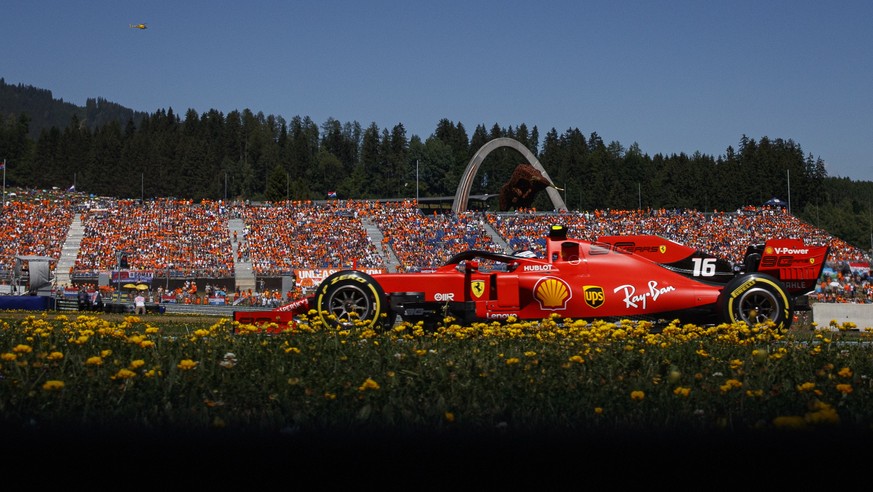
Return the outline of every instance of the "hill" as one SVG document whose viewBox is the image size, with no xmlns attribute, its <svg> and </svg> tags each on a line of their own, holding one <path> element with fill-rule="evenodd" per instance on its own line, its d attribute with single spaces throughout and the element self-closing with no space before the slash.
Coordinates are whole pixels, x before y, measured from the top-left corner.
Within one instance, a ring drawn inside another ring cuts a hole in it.
<svg viewBox="0 0 873 492">
<path fill-rule="evenodd" d="M 144 112 L 138 112 L 102 98 L 88 98 L 84 107 L 78 106 L 60 99 L 55 99 L 51 91 L 22 84 L 14 85 L 5 83 L 5 79 L 0 78 L 0 116 L 4 119 L 22 114 L 28 115 L 28 138 L 37 139 L 42 131 L 52 128 L 67 128 L 74 117 L 83 125 L 93 130 L 112 121 L 117 121 L 123 125 L 132 120 L 137 124 L 148 114 Z"/>
</svg>

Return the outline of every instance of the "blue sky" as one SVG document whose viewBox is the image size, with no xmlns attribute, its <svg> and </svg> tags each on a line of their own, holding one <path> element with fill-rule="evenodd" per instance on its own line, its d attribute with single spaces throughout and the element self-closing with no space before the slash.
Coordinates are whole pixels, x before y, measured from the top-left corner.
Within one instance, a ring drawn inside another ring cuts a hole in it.
<svg viewBox="0 0 873 492">
<path fill-rule="evenodd" d="M 470 135 L 477 125 L 538 127 L 541 136 L 553 128 L 560 133 L 572 128 L 627 147 L 636 142 L 647 155 L 700 152 L 717 157 L 746 137 L 794 140 L 806 154 L 825 160 L 829 175 L 873 182 L 873 38 L 873 1 L 618 1 L 336 0 L 310 1 L 4 0 L 0 22 L 4 43 L 0 60 L 0 76 L 9 84 L 23 84 L 51 90 L 54 97 L 79 105 L 97 96 L 145 113 L 171 108 L 177 113 L 246 110 L 290 118 L 307 116 L 320 125 L 329 118 L 389 129 L 402 122 L 409 136 L 430 137 L 441 118 L 465 125 Z M 130 29 L 131 23 L 147 23 L 148 30 Z"/>
</svg>

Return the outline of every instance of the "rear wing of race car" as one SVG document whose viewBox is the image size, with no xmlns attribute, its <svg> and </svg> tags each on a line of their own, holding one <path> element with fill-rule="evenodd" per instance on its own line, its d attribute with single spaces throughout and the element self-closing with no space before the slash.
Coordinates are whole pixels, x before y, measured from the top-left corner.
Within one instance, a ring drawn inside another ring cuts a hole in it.
<svg viewBox="0 0 873 492">
<path fill-rule="evenodd" d="M 806 294 L 814 290 L 829 254 L 830 246 L 815 246 L 805 245 L 801 239 L 769 239 L 765 244 L 749 246 L 744 257 L 744 265 L 746 273 L 753 272 L 759 272 L 768 274 L 779 279 L 791 295 L 796 296 Z"/>
</svg>

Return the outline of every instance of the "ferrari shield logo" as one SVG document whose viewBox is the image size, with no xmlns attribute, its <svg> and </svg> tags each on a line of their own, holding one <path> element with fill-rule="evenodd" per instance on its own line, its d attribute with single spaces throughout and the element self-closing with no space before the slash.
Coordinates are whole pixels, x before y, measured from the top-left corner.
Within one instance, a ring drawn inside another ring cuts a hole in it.
<svg viewBox="0 0 873 492">
<path fill-rule="evenodd" d="M 475 280 L 471 282 L 470 288 L 471 292 L 476 298 L 480 298 L 484 292 L 484 280 Z"/>
<path fill-rule="evenodd" d="M 601 306 L 604 302 L 605 298 L 603 288 L 598 286 L 584 286 L 584 299 L 586 304 L 592 308 L 597 308 Z"/>
<path fill-rule="evenodd" d="M 660 245 L 659 248 L 660 253 L 662 254 L 666 253 L 667 247 L 666 245 Z"/>
</svg>

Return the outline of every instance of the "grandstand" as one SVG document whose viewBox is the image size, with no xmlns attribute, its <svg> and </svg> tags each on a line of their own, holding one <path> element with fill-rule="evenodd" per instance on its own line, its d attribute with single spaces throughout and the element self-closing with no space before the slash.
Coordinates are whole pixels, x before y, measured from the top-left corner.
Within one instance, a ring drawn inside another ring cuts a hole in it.
<svg viewBox="0 0 873 492">
<path fill-rule="evenodd" d="M 693 210 L 608 210 L 553 212 L 520 211 L 499 213 L 474 210 L 459 213 L 433 208 L 440 200 L 417 204 L 412 200 L 333 200 L 310 202 L 255 203 L 161 199 L 147 201 L 95 198 L 76 193 L 52 192 L 35 197 L 21 192 L 0 217 L 4 240 L 0 246 L 0 284 L 11 286 L 16 255 L 38 255 L 52 258 L 56 291 L 76 290 L 80 285 L 120 297 L 133 295 L 124 285 L 145 285 L 155 301 L 210 302 L 216 292 L 223 292 L 231 302 L 275 307 L 337 269 L 355 268 L 379 271 L 414 271 L 435 268 L 456 252 L 471 248 L 505 252 L 526 248 L 540 253 L 548 226 L 558 222 L 568 226 L 571 235 L 590 240 L 602 235 L 654 234 L 707 251 L 735 262 L 740 262 L 747 246 L 774 237 L 798 237 L 810 244 L 830 244 L 832 254 L 818 293 L 821 301 L 871 303 L 870 255 L 800 220 L 779 207 L 747 207 L 736 211 L 703 213 Z"/>
</svg>

